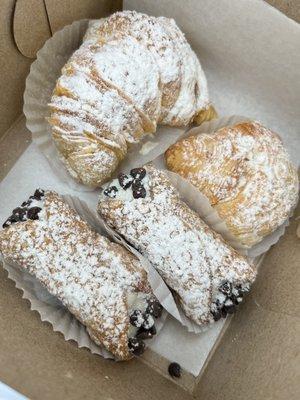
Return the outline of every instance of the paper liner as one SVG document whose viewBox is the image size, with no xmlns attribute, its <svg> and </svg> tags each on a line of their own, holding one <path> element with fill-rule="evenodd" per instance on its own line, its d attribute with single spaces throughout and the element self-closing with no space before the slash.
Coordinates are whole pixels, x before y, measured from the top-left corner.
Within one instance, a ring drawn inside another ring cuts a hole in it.
<svg viewBox="0 0 300 400">
<path fill-rule="evenodd" d="M 221 234 L 228 244 L 229 244 L 239 252 L 251 259 L 253 259 L 268 251 L 270 247 L 276 243 L 284 233 L 289 223 L 289 218 L 272 233 L 263 239 L 262 241 L 250 248 L 240 243 L 238 239 L 231 234 L 225 222 L 220 217 L 218 213 L 211 205 L 207 197 L 188 181 L 177 174 L 170 171 L 167 171 L 169 178 L 179 191 L 181 197 L 192 209 L 198 213 L 201 217 L 212 229 Z M 224 127 L 234 125 L 243 122 L 250 121 L 250 119 L 246 117 L 233 115 L 233 116 L 219 118 L 202 124 L 201 126 L 195 127 L 186 132 L 181 136 L 184 138 L 198 134 L 205 133 L 212 133 Z M 155 166 L 166 171 L 166 167 L 164 154 L 162 154 L 153 161 Z"/>
<path fill-rule="evenodd" d="M 75 22 L 71 25 L 66 26 L 51 37 L 38 52 L 36 61 L 32 63 L 29 74 L 26 80 L 26 86 L 24 94 L 24 106 L 23 110 L 26 118 L 26 126 L 32 133 L 32 139 L 47 158 L 48 162 L 58 178 L 75 190 L 80 191 L 90 191 L 95 190 L 77 182 L 68 172 L 65 166 L 61 160 L 59 154 L 51 137 L 51 128 L 46 119 L 49 115 L 49 109 L 47 105 L 50 101 L 57 79 L 61 73 L 61 69 L 68 60 L 74 51 L 79 48 L 88 25 L 88 20 L 81 20 Z M 179 128 L 159 126 L 156 133 L 152 135 L 148 135 L 138 144 L 132 145 L 125 159 L 114 173 L 113 177 L 117 175 L 120 170 L 126 171 L 152 160 L 163 152 L 180 137 L 185 132 L 187 128 Z"/>
<path fill-rule="evenodd" d="M 87 332 L 86 327 L 77 320 L 74 315 L 70 313 L 60 300 L 50 294 L 44 286 L 33 276 L 13 263 L 2 260 L 0 255 L 0 260 L 3 264 L 3 267 L 7 270 L 9 278 L 14 281 L 17 288 L 23 291 L 23 298 L 29 300 L 31 309 L 38 312 L 42 321 L 48 321 L 52 326 L 54 331 L 62 333 L 66 341 L 71 340 L 76 342 L 79 348 L 83 347 L 87 348 L 93 353 L 109 359 L 115 359 L 113 355 L 102 346 L 96 345 L 91 339 Z M 88 207 L 84 202 L 73 196 L 65 195 L 64 199 L 88 224 L 99 233 L 107 236 L 107 233 L 99 223 L 98 218 Z M 155 321 L 157 335 L 162 328 L 168 314 L 164 311 L 161 317 Z M 145 342 L 147 347 L 147 340 Z"/>
</svg>

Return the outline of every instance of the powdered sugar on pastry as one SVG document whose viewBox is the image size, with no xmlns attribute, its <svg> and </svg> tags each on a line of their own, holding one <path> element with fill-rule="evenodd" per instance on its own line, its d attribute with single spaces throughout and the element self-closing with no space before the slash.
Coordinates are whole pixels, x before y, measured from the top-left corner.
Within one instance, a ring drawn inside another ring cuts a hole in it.
<svg viewBox="0 0 300 400">
<path fill-rule="evenodd" d="M 23 219 L 15 221 L 0 232 L 0 250 L 4 259 L 13 261 L 33 275 L 47 288 L 50 293 L 60 299 L 63 303 L 87 328 L 90 335 L 95 342 L 103 345 L 119 358 L 126 359 L 131 357 L 130 340 L 136 340 L 137 328 L 130 323 L 130 315 L 138 307 L 144 314 L 149 302 L 154 299 L 147 281 L 147 276 L 139 261 L 125 249 L 93 231 L 55 192 L 46 191 L 43 195 L 42 208 L 34 215 L 34 219 Z M 32 203 L 24 206 L 27 210 L 27 215 L 32 215 L 30 214 Z M 14 219 L 14 213 L 9 219 Z"/>
<path fill-rule="evenodd" d="M 208 94 L 206 80 L 198 59 L 173 19 L 162 17 L 157 18 L 132 11 L 122 11 L 114 14 L 106 19 L 99 22 L 96 21 L 91 23 L 86 35 L 87 43 L 91 43 L 107 41 L 111 40 L 116 37 L 130 36 L 136 38 L 141 44 L 146 49 L 151 53 L 158 67 L 161 82 L 162 96 L 162 100 L 159 123 L 178 126 L 188 124 L 198 110 L 205 108 L 208 104 Z"/>
<path fill-rule="evenodd" d="M 159 71 L 151 52 L 145 50 L 144 46 L 141 45 L 138 40 L 130 36 L 125 36 L 124 38 L 112 40 L 110 42 L 100 45 L 83 46 L 82 49 L 91 58 L 98 75 L 109 84 L 114 86 L 121 94 L 126 96 L 137 109 L 143 114 L 144 118 L 149 118 L 149 123 L 153 124 L 152 130 L 155 131 L 161 105 L 161 93 L 159 85 L 160 78 Z"/>
<path fill-rule="evenodd" d="M 194 120 L 200 123 L 215 116 L 209 107 L 206 79 L 197 58 L 173 19 L 161 17 L 157 18 L 131 11 L 119 12 L 99 21 L 92 21 L 81 46 L 71 57 L 65 66 L 54 90 L 50 105 L 51 113 L 49 121 L 52 126 L 53 138 L 64 162 L 72 175 L 81 182 L 92 187 L 97 187 L 110 178 L 120 162 L 126 156 L 129 144 L 138 142 L 145 134 L 154 133 L 158 123 L 176 126 L 185 126 Z"/>
<path fill-rule="evenodd" d="M 198 111 L 206 108 L 209 104 L 207 84 L 206 78 L 196 55 L 191 48 L 185 37 L 176 24 L 174 20 L 170 20 L 161 16 L 159 20 L 165 27 L 176 46 L 177 51 L 181 55 L 181 59 L 184 60 L 182 64 L 181 71 L 182 80 L 179 94 L 176 101 L 163 120 L 162 123 L 168 125 L 173 125 L 175 120 L 175 126 L 178 120 L 181 120 L 183 125 L 187 125 Z"/>
<path fill-rule="evenodd" d="M 113 181 L 100 197 L 98 208 L 99 212 L 106 222 L 144 255 L 153 265 L 176 294 L 186 314 L 198 324 L 205 324 L 216 320 L 232 311 L 241 299 L 243 291 L 248 291 L 250 283 L 255 279 L 255 270 L 246 260 L 224 242 L 221 237 L 212 231 L 199 217 L 180 200 L 178 194 L 164 173 L 151 166 L 144 167 L 146 174 L 143 178 L 132 182 L 131 186 L 124 188 Z M 224 284 L 229 285 L 228 293 L 224 294 L 221 289 Z M 139 187 L 145 188 L 143 192 Z M 116 189 L 111 191 L 112 186 Z"/>
<path fill-rule="evenodd" d="M 298 184 L 298 179 L 296 170 L 291 163 L 287 152 L 278 136 L 257 122 L 250 122 L 223 128 L 212 134 L 203 134 L 182 140 L 170 147 L 166 154 L 166 160 L 168 168 L 186 178 L 202 192 L 206 195 L 221 217 L 226 223 L 230 231 L 245 245 L 251 246 L 257 243 L 283 223 L 290 215 L 297 202 Z"/>
</svg>

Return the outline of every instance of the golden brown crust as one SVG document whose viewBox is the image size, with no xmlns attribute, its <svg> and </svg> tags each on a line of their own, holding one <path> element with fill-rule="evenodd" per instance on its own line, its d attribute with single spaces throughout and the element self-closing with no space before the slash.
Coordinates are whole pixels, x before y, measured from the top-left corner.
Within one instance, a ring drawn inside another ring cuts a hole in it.
<svg viewBox="0 0 300 400">
<path fill-rule="evenodd" d="M 209 121 L 218 117 L 217 111 L 215 109 L 212 105 L 209 105 L 208 107 L 204 109 L 200 109 L 193 119 L 193 123 L 197 124 L 195 125 L 200 125 L 204 122 L 205 122 Z"/>
<path fill-rule="evenodd" d="M 297 201 L 298 185 L 297 171 L 290 161 L 287 153 L 278 135 L 256 122 L 244 122 L 231 127 L 225 127 L 212 134 L 202 134 L 189 137 L 178 142 L 170 147 L 165 154 L 166 163 L 169 170 L 177 173 L 189 181 L 208 197 L 209 201 L 216 209 L 221 217 L 226 223 L 231 233 L 235 236 L 246 246 L 251 246 L 261 241 L 264 237 L 272 232 L 288 218 Z"/>
<path fill-rule="evenodd" d="M 125 11 L 116 13 L 104 19 L 92 22 L 80 47 L 63 68 L 51 98 L 49 123 L 52 127 L 52 136 L 69 173 L 78 181 L 93 187 L 98 187 L 112 176 L 118 165 L 127 154 L 128 148 L 132 143 L 137 143 L 144 135 L 155 132 L 158 123 L 173 126 L 185 126 L 192 122 L 196 114 L 195 122 L 199 124 L 214 117 L 214 111 L 209 105 L 207 82 L 199 61 L 189 45 L 184 35 L 177 26 L 174 20 L 163 17 L 152 17 L 132 11 Z"/>
</svg>

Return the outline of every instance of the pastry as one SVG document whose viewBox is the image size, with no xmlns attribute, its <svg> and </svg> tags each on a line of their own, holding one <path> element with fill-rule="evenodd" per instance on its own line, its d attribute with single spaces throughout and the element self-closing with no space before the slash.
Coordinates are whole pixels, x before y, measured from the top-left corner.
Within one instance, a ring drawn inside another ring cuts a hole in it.
<svg viewBox="0 0 300 400">
<path fill-rule="evenodd" d="M 122 11 L 114 14 L 107 18 L 97 21 L 91 21 L 84 40 L 87 43 L 105 43 L 113 39 L 130 36 L 138 40 L 141 45 L 149 51 L 158 67 L 160 77 L 162 97 L 159 122 L 163 124 L 178 126 L 186 125 L 194 119 L 204 110 L 209 113 L 209 105 L 206 79 L 199 62 L 182 32 L 178 27 L 173 19 L 162 17 L 155 17 L 133 11 Z"/>
<path fill-rule="evenodd" d="M 81 46 L 71 57 L 62 70 L 62 74 L 57 81 L 49 106 L 50 112 L 49 122 L 52 128 L 52 135 L 62 160 L 73 177 L 79 181 L 92 187 L 97 187 L 110 178 L 120 162 L 126 156 L 129 146 L 140 141 L 145 135 L 156 131 L 158 123 L 175 126 L 184 126 L 194 121 L 198 124 L 215 116 L 215 111 L 209 102 L 206 79 L 198 60 L 182 33 L 172 19 L 162 17 L 156 18 L 130 11 L 123 11 L 99 21 L 92 21 Z"/>
<path fill-rule="evenodd" d="M 101 194 L 98 206 L 98 212 L 108 225 L 122 236 L 134 247 L 144 255 L 157 270 L 178 299 L 186 315 L 199 325 L 210 323 L 233 312 L 245 293 L 249 290 L 250 284 L 254 281 L 256 274 L 255 267 L 222 240 L 220 235 L 211 230 L 196 213 L 180 200 L 179 194 L 168 178 L 165 172 L 157 169 L 153 165 L 148 165 L 143 168 L 134 168 L 128 176 L 120 174 L 117 180 L 112 181 Z"/>
<path fill-rule="evenodd" d="M 188 180 L 207 197 L 220 216 L 226 223 L 229 230 L 243 245 L 250 247 L 256 244 L 279 227 L 290 215 L 297 202 L 299 183 L 296 169 L 292 164 L 279 136 L 257 122 L 243 122 L 230 127 L 225 127 L 212 134 L 200 134 L 180 140 L 169 148 L 165 154 L 167 168 Z"/>
<path fill-rule="evenodd" d="M 138 260 L 123 247 L 110 241 L 91 229 L 79 216 L 56 192 L 39 190 L 12 213 L 4 224 L 0 236 L 0 253 L 4 260 L 15 263 L 38 279 L 52 295 L 56 296 L 85 327 L 91 338 L 99 345 L 103 345 L 120 360 L 125 360 L 142 353 L 145 347 L 143 339 L 152 337 L 156 333 L 154 319 L 160 316 L 162 308 L 153 295 L 147 279 L 147 275 Z"/>
</svg>

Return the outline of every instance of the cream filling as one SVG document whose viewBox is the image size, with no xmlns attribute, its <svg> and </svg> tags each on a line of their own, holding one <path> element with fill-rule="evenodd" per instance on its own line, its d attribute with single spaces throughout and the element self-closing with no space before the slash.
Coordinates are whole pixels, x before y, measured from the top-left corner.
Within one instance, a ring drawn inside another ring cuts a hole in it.
<svg viewBox="0 0 300 400">
<path fill-rule="evenodd" d="M 140 310 L 143 314 L 146 310 L 148 305 L 149 295 L 146 294 L 141 292 L 137 292 L 139 293 L 130 293 L 127 298 L 128 309 L 129 315 L 136 310 Z M 135 327 L 131 323 L 128 332 L 128 338 L 135 337 L 139 328 Z M 141 323 L 143 322 L 142 320 Z"/>
<path fill-rule="evenodd" d="M 100 197 L 99 197 L 101 201 L 106 200 L 111 197 L 104 195 L 104 190 L 110 187 L 115 186 L 117 189 L 116 195 L 113 199 L 124 201 L 130 201 L 134 199 L 131 185 L 128 189 L 123 189 L 120 184 L 118 178 L 114 179 L 108 183 L 102 186 L 103 190 L 100 195 Z M 146 173 L 146 175 L 141 181 L 141 185 L 145 188 L 146 192 L 146 198 L 148 193 L 149 183 L 148 185 L 149 179 L 148 177 Z M 127 177 L 130 177 L 129 173 Z"/>
</svg>

